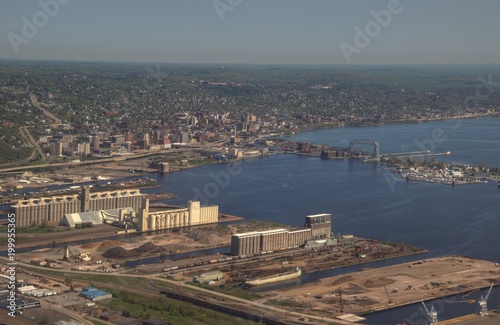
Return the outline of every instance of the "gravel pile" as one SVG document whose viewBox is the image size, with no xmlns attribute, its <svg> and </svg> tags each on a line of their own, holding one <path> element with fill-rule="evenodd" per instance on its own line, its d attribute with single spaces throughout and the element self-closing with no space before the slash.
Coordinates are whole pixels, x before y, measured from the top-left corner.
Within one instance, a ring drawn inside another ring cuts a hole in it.
<svg viewBox="0 0 500 325">
<path fill-rule="evenodd" d="M 137 248 L 131 250 L 127 250 L 119 246 L 110 248 L 102 254 L 103 257 L 113 259 L 121 259 L 133 257 L 137 257 L 141 255 L 157 254 L 166 252 L 165 248 L 155 245 L 149 242 L 144 244 Z"/>
</svg>

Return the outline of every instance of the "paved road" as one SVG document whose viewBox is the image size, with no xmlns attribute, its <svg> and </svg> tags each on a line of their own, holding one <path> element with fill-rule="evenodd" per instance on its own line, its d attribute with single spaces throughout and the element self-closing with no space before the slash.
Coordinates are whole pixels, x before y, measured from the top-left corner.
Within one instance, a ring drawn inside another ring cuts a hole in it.
<svg viewBox="0 0 500 325">
<path fill-rule="evenodd" d="M 35 107 L 39 109 L 49 118 L 53 120 L 53 123 L 49 126 L 56 128 L 63 123 L 62 122 L 62 121 L 53 114 L 51 113 L 41 106 L 35 94 L 31 93 L 29 95 L 32 102 Z"/>
<path fill-rule="evenodd" d="M 278 319 L 284 315 L 286 317 L 295 318 L 297 323 L 299 318 L 303 317 L 323 323 L 324 322 L 338 324 L 352 324 L 352 323 L 336 319 L 295 312 L 273 306 L 232 296 L 206 289 L 189 285 L 185 283 L 158 277 L 158 274 L 146 275 L 124 274 L 119 274 L 115 272 L 110 274 L 111 276 L 131 277 L 136 278 L 141 277 L 151 280 L 160 280 L 175 286 L 186 292 L 192 291 L 196 291 L 203 294 L 220 298 L 216 303 L 222 305 L 227 305 L 232 308 L 236 309 L 240 308 L 245 311 L 248 311 L 248 306 L 254 307 L 272 314 Z M 20 262 L 18 262 L 19 266 L 28 266 L 34 269 L 38 269 L 46 271 L 47 267 L 40 267 Z M 87 272 L 62 270 L 61 273 L 71 273 L 90 274 Z M 6 257 L 0 257 L 0 260 L 7 261 Z M 167 290 L 164 288 L 158 287 L 154 286 L 159 290 Z M 225 300 L 226 302 L 220 301 Z"/>
<path fill-rule="evenodd" d="M 19 129 L 21 136 L 24 140 L 28 146 L 34 149 L 30 156 L 22 160 L 9 163 L 1 165 L 5 167 L 13 166 L 17 166 L 28 163 L 28 162 L 33 160 L 37 157 L 37 153 L 41 157 L 42 161 L 46 159 L 46 156 L 36 140 L 33 137 L 29 131 L 28 126 L 20 126 Z M 49 125 L 52 127 L 57 127 L 61 124 L 61 120 L 41 106 L 38 100 L 34 94 L 30 93 L 29 95 L 33 105 L 37 108 L 41 110 L 46 116 L 54 121 L 54 123 Z"/>
<path fill-rule="evenodd" d="M 65 314 L 71 318 L 75 319 L 81 323 L 85 325 L 93 325 L 95 324 L 87 320 L 81 315 L 80 314 L 65 308 L 61 306 L 48 304 L 49 303 L 42 303 L 42 308 L 47 309 L 54 310 L 59 313 Z M 105 323 L 108 324 L 110 323 Z"/>
</svg>

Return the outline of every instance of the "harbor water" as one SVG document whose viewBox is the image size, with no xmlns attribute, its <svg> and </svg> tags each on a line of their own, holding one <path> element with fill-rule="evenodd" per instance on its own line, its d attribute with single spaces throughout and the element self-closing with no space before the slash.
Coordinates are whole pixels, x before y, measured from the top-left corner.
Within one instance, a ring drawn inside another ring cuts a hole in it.
<svg viewBox="0 0 500 325">
<path fill-rule="evenodd" d="M 210 165 L 156 177 L 161 187 L 142 191 L 146 193 L 173 192 L 179 196 L 166 202 L 183 206 L 188 199 L 199 199 L 204 204 L 219 204 L 221 212 L 257 220 L 264 220 L 296 226 L 303 226 L 305 215 L 330 212 L 333 216 L 333 232 L 343 234 L 351 233 L 359 236 L 414 245 L 428 250 L 431 256 L 458 254 L 496 262 L 500 262 L 500 237 L 497 232 L 500 227 L 500 192 L 496 182 L 458 186 L 454 187 L 438 184 L 411 182 L 395 178 L 387 166 L 367 164 L 357 160 L 323 160 L 313 157 L 289 155 L 276 155 L 269 157 L 226 164 Z M 500 119 L 496 118 L 445 121 L 403 125 L 390 125 L 375 127 L 354 127 L 311 131 L 292 136 L 290 140 L 333 145 L 348 146 L 349 140 L 363 138 L 379 141 L 382 153 L 423 150 L 417 145 L 425 143 L 432 152 L 451 150 L 449 160 L 464 163 L 500 166 Z M 400 321 L 409 316 L 406 307 L 390 310 L 370 320 L 370 324 L 391 324 L 377 319 L 391 316 Z M 457 304 L 450 304 L 447 309 L 468 312 Z M 498 299 L 494 292 L 490 300 Z"/>
</svg>

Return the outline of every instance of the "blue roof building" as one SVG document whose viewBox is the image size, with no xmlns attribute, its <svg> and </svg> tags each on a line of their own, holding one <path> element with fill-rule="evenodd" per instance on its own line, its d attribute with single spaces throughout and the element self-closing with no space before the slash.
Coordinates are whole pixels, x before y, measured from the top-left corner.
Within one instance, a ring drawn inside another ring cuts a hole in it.
<svg viewBox="0 0 500 325">
<path fill-rule="evenodd" d="M 112 294 L 104 291 L 101 291 L 94 287 L 88 286 L 90 287 L 85 287 L 80 293 L 79 295 L 89 300 L 94 301 L 112 298 Z"/>
</svg>

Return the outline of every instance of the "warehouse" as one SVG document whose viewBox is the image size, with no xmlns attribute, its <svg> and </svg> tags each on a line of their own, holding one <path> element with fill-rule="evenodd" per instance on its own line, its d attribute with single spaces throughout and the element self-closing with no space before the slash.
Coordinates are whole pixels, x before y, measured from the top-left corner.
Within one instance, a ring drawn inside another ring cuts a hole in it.
<svg viewBox="0 0 500 325">
<path fill-rule="evenodd" d="M 112 298 L 112 294 L 107 292 L 101 291 L 94 287 L 86 287 L 78 294 L 81 296 L 92 301 L 94 301 Z"/>
<path fill-rule="evenodd" d="M 306 228 L 296 230 L 278 229 L 261 231 L 257 231 L 232 235 L 231 240 L 231 255 L 236 256 L 251 255 L 304 246 L 306 244 L 316 246 L 330 244 L 335 241 L 327 241 L 331 236 L 331 214 L 319 214 L 305 217 L 305 224 Z M 322 242 L 315 242 L 319 240 Z"/>
</svg>

